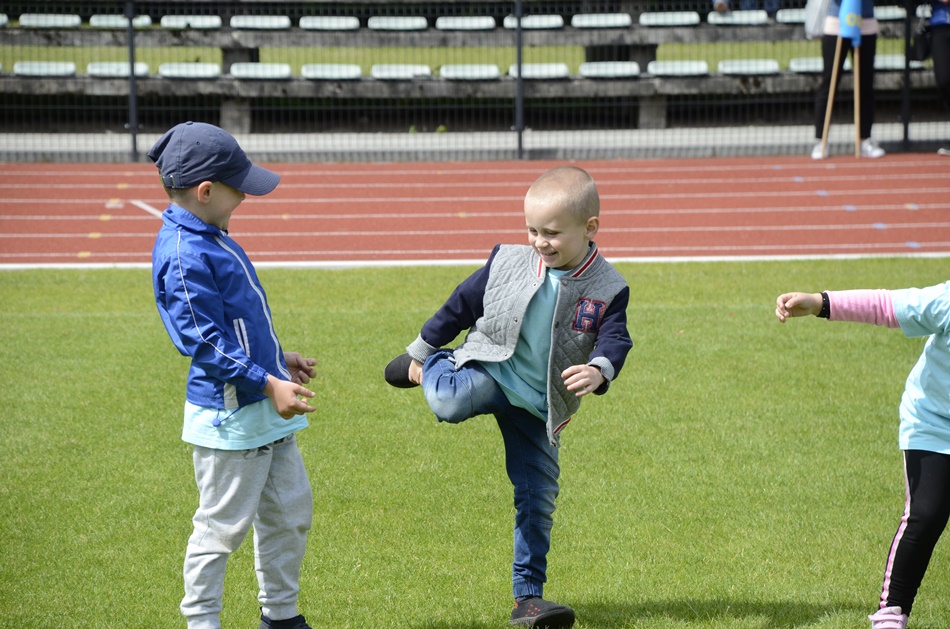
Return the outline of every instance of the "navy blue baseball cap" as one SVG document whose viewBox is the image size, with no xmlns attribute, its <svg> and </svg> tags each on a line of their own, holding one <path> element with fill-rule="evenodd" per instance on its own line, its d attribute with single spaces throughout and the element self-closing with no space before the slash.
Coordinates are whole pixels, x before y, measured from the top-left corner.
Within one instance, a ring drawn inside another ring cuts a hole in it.
<svg viewBox="0 0 950 629">
<path fill-rule="evenodd" d="M 202 181 L 222 182 L 248 195 L 261 196 L 269 193 L 279 184 L 280 176 L 252 163 L 229 132 L 211 124 L 189 121 L 175 126 L 164 134 L 149 151 L 148 156 L 156 165 L 166 187 L 174 189 L 184 189 L 199 185 Z"/>
</svg>

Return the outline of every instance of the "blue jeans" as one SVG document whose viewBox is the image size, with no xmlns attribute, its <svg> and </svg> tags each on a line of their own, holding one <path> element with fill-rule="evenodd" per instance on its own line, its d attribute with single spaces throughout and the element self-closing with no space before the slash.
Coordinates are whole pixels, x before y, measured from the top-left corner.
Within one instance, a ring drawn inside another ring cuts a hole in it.
<svg viewBox="0 0 950 629">
<path fill-rule="evenodd" d="M 513 595 L 517 597 L 543 595 L 555 502 L 559 489 L 558 481 L 559 473 L 558 450 L 548 442 L 545 422 L 523 409 L 513 406 L 493 378 L 476 362 L 470 362 L 457 371 L 451 352 L 440 351 L 428 357 L 423 366 L 423 391 L 430 408 L 439 421 L 458 423 L 481 414 L 493 414 L 504 438 L 507 472 L 514 489 L 515 522 L 514 527 L 514 558 L 512 566 Z"/>
</svg>

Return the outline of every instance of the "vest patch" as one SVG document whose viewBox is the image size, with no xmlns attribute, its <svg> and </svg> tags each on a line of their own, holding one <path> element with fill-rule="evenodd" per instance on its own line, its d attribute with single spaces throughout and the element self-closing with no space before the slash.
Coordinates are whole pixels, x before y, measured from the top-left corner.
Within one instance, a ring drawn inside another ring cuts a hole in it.
<svg viewBox="0 0 950 629">
<path fill-rule="evenodd" d="M 586 298 L 580 298 L 577 303 L 577 307 L 572 325 L 572 329 L 579 332 L 594 333 L 599 332 L 601 322 L 607 307 L 605 302 Z"/>
</svg>

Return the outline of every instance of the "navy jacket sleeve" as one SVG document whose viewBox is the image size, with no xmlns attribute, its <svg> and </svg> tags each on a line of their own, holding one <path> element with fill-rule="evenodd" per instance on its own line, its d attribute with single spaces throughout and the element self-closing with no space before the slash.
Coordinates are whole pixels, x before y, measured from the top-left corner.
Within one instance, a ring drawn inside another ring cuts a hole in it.
<svg viewBox="0 0 950 629">
<path fill-rule="evenodd" d="M 629 287 L 625 287 L 617 294 L 608 307 L 600 327 L 595 344 L 595 348 L 591 354 L 590 358 L 603 357 L 609 360 L 615 371 L 612 379 L 616 379 L 625 363 L 626 357 L 633 345 L 627 327 L 626 311 L 629 301 Z M 610 383 L 606 382 L 594 392 L 602 395 L 607 389 Z"/>
<path fill-rule="evenodd" d="M 421 336 L 424 341 L 434 347 L 442 347 L 451 342 L 463 331 L 470 329 L 484 312 L 484 305 L 483 301 L 492 262 L 500 247 L 496 245 L 485 265 L 459 284 L 443 305 L 422 327 Z"/>
</svg>

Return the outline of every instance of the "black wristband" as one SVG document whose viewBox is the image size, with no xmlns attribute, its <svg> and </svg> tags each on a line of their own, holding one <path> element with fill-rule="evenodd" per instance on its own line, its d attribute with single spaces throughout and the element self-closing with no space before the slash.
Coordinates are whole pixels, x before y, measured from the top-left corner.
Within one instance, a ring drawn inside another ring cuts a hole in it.
<svg viewBox="0 0 950 629">
<path fill-rule="evenodd" d="M 821 308 L 816 317 L 828 319 L 830 316 L 830 303 L 829 298 L 826 291 L 821 293 L 822 303 Z"/>
</svg>

